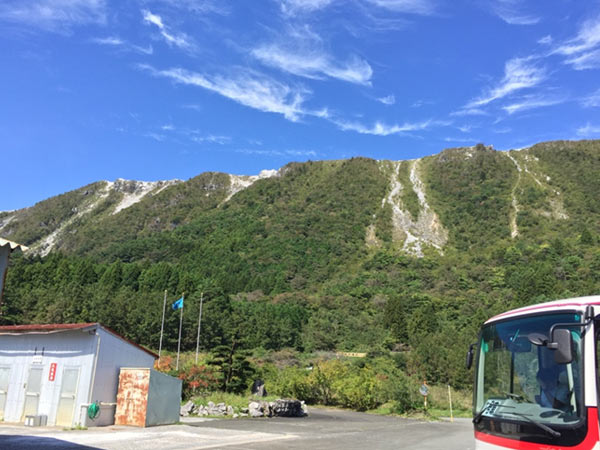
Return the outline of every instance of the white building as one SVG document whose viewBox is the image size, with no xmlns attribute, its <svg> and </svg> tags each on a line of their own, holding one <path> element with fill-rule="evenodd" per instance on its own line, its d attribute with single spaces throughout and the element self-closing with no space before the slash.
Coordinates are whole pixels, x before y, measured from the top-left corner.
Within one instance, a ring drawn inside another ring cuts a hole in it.
<svg viewBox="0 0 600 450">
<path fill-rule="evenodd" d="M 7 422 L 24 422 L 27 415 L 38 415 L 47 416 L 47 424 L 69 427 L 80 425 L 85 426 L 108 425 L 114 423 L 114 419 L 120 367 L 152 368 L 157 355 L 124 338 L 113 331 L 97 323 L 78 324 L 26 325 L 0 326 L 0 420 Z M 100 416 L 92 422 L 87 415 L 87 408 L 93 402 L 101 402 Z"/>
</svg>

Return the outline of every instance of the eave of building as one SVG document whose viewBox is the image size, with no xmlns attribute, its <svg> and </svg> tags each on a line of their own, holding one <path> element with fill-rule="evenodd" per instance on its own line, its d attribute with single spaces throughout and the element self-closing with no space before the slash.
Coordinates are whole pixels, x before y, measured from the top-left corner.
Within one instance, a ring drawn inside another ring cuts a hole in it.
<svg viewBox="0 0 600 450">
<path fill-rule="evenodd" d="M 158 355 L 153 352 L 130 340 L 109 328 L 99 323 L 73 323 L 71 324 L 33 324 L 0 326 L 0 335 L 48 334 L 51 334 L 75 330 L 82 331 L 92 331 L 98 328 L 102 328 L 107 332 L 149 354 L 158 360 Z"/>
</svg>

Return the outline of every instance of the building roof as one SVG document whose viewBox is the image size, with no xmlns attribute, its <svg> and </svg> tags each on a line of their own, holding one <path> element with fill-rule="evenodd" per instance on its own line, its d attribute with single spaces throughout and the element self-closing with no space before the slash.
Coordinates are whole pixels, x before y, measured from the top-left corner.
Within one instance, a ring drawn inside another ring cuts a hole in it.
<svg viewBox="0 0 600 450">
<path fill-rule="evenodd" d="M 157 359 L 158 355 L 153 352 L 126 338 L 109 328 L 99 323 L 73 323 L 71 324 L 37 324 L 15 325 L 0 326 L 0 335 L 5 334 L 39 334 L 54 333 L 77 330 L 86 331 L 95 329 L 99 327 L 112 334 L 116 337 L 136 347 Z"/>
<path fill-rule="evenodd" d="M 2 238 L 0 238 L 0 247 L 9 246 L 11 251 L 13 251 L 17 249 L 24 251 L 28 250 L 28 247 L 25 246 Z"/>
</svg>

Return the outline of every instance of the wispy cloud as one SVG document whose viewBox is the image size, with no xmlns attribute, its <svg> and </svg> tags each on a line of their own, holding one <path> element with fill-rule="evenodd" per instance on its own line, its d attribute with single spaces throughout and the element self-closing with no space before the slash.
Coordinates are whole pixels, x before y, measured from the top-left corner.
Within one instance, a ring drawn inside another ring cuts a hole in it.
<svg viewBox="0 0 600 450">
<path fill-rule="evenodd" d="M 503 127 L 505 128 L 492 129 L 493 132 L 499 134 L 507 134 L 512 132 L 512 129 L 508 127 Z"/>
<path fill-rule="evenodd" d="M 581 70 L 592 69 L 600 67 L 600 49 L 592 51 L 583 53 L 572 57 L 567 59 L 564 63 L 572 65 L 575 70 Z"/>
<path fill-rule="evenodd" d="M 210 14 L 210 13 L 222 15 L 226 15 L 230 13 L 230 9 L 224 2 L 217 0 L 155 0 L 154 4 L 159 3 L 168 5 L 174 8 L 183 9 L 198 14 Z"/>
<path fill-rule="evenodd" d="M 144 134 L 144 137 L 147 137 L 157 141 L 160 142 L 164 141 L 166 138 L 166 136 L 162 134 L 151 132 Z"/>
<path fill-rule="evenodd" d="M 383 104 L 387 105 L 391 105 L 395 104 L 396 100 L 394 95 L 392 94 L 389 95 L 384 97 L 377 98 L 377 102 L 378 101 Z"/>
<path fill-rule="evenodd" d="M 600 89 L 599 89 L 590 95 L 581 99 L 581 102 L 582 106 L 587 107 L 600 107 Z"/>
<path fill-rule="evenodd" d="M 584 137 L 588 137 L 598 135 L 600 135 L 600 125 L 593 125 L 588 122 L 586 125 L 581 127 L 577 129 L 577 134 L 580 136 Z"/>
<path fill-rule="evenodd" d="M 323 9 L 327 7 L 337 0 L 281 0 L 280 4 L 281 10 L 284 14 L 289 16 L 306 13 L 309 13 Z"/>
<path fill-rule="evenodd" d="M 319 154 L 313 150 L 292 149 L 284 150 L 260 149 L 246 148 L 245 148 L 235 150 L 240 153 L 266 156 L 293 157 L 301 157 L 316 158 Z"/>
<path fill-rule="evenodd" d="M 532 96 L 526 96 L 518 101 L 502 107 L 510 116 L 515 113 L 538 108 L 542 107 L 551 106 L 563 103 L 565 100 L 565 98 L 557 97 L 548 97 L 536 96 L 530 95 Z"/>
<path fill-rule="evenodd" d="M 492 10 L 497 16 L 507 23 L 513 25 L 532 25 L 540 22 L 541 18 L 537 16 L 529 14 L 523 10 L 525 3 L 520 0 L 492 0 Z"/>
<path fill-rule="evenodd" d="M 429 15 L 435 13 L 436 5 L 432 0 L 364 0 L 369 4 L 395 12 L 416 14 L 425 15 Z"/>
<path fill-rule="evenodd" d="M 416 101 L 410 106 L 413 108 L 419 108 L 426 105 L 433 105 L 435 102 L 431 100 L 427 100 L 421 99 Z"/>
<path fill-rule="evenodd" d="M 408 133 L 416 131 L 421 131 L 434 126 L 448 126 L 450 122 L 446 122 L 431 120 L 420 122 L 410 123 L 406 122 L 402 124 L 387 124 L 380 122 L 376 122 L 370 126 L 354 121 L 336 120 L 332 120 L 342 131 L 354 131 L 363 134 L 382 136 L 385 136 Z"/>
<path fill-rule="evenodd" d="M 600 15 L 598 17 L 585 21 L 581 26 L 576 36 L 557 46 L 551 53 L 566 56 L 565 63 L 573 66 L 574 69 L 581 70 L 596 68 L 600 67 Z"/>
<path fill-rule="evenodd" d="M 444 138 L 445 143 L 446 142 L 452 143 L 450 142 L 463 143 L 474 143 L 478 141 L 477 139 L 473 138 L 464 138 L 458 137 L 460 138 L 452 137 L 448 137 Z"/>
<path fill-rule="evenodd" d="M 488 115 L 488 113 L 482 109 L 478 108 L 465 108 L 450 113 L 450 116 L 456 117 L 467 116 L 481 116 Z"/>
<path fill-rule="evenodd" d="M 111 36 L 103 38 L 96 38 L 92 39 L 92 42 L 101 45 L 109 46 L 119 48 L 128 51 L 132 51 L 143 54 L 150 55 L 153 53 L 153 49 L 151 45 L 147 47 L 143 47 L 136 45 L 130 43 L 118 37 L 114 36 Z"/>
<path fill-rule="evenodd" d="M 364 60 L 355 55 L 350 56 L 346 61 L 339 61 L 324 50 L 321 38 L 307 27 L 296 29 L 291 26 L 286 34 L 288 38 L 283 42 L 274 42 L 266 45 L 262 45 L 252 50 L 251 54 L 263 64 L 295 75 L 313 79 L 333 78 L 352 83 L 364 85 L 370 85 L 370 80 L 373 72 L 371 66 Z"/>
<path fill-rule="evenodd" d="M 167 78 L 177 83 L 195 86 L 214 92 L 243 105 L 262 111 L 282 114 L 287 120 L 296 121 L 302 116 L 311 113 L 303 109 L 302 105 L 308 92 L 304 89 L 296 89 L 248 69 L 239 68 L 228 75 L 214 75 L 197 73 L 180 68 L 174 68 L 163 70 L 158 70 L 148 65 L 138 65 L 140 69 L 145 70 L 158 77 Z"/>
<path fill-rule="evenodd" d="M 538 40 L 537 43 L 541 44 L 542 45 L 549 45 L 553 43 L 553 39 L 551 35 L 546 35 Z"/>
<path fill-rule="evenodd" d="M 193 142 L 200 143 L 209 143 L 223 145 L 230 143 L 232 139 L 228 136 L 214 135 L 207 135 L 203 136 L 199 135 L 193 135 L 189 137 Z"/>
<path fill-rule="evenodd" d="M 483 106 L 523 89 L 535 87 L 547 78 L 546 71 L 543 67 L 537 67 L 535 58 L 529 57 L 527 58 L 515 58 L 506 62 L 504 76 L 497 86 L 490 89 L 480 97 L 473 100 L 466 105 L 465 109 L 471 109 Z"/>
<path fill-rule="evenodd" d="M 434 13 L 436 9 L 436 0 L 356 0 L 357 5 L 373 8 L 373 7 L 399 13 L 425 15 L 429 15 Z M 285 16 L 295 16 L 301 14 L 313 13 L 324 9 L 335 3 L 345 4 L 349 3 L 341 0 L 280 0 L 281 10 Z"/>
<path fill-rule="evenodd" d="M 68 33 L 73 27 L 86 25 L 106 23 L 106 0 L 35 0 L 31 1 L 17 0 L 4 0 L 0 6 L 0 20 L 9 22 L 18 23 L 50 31 L 62 33 Z"/>
<path fill-rule="evenodd" d="M 152 13 L 148 10 L 142 10 L 144 23 L 155 25 L 159 30 L 161 35 L 169 45 L 174 45 L 177 47 L 190 50 L 193 46 L 190 38 L 184 33 L 171 33 L 163 23 L 161 16 Z"/>
</svg>

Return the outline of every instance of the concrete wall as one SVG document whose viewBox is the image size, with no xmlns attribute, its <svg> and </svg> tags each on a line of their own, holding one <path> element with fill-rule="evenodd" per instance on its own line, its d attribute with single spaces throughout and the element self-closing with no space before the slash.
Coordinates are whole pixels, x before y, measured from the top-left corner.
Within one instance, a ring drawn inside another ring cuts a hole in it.
<svg viewBox="0 0 600 450">
<path fill-rule="evenodd" d="M 54 425 L 56 420 L 56 412 L 60 396 L 62 379 L 65 367 L 80 367 L 79 382 L 75 401 L 76 405 L 87 402 L 92 371 L 92 366 L 95 350 L 95 337 L 85 332 L 77 330 L 51 334 L 34 334 L 0 335 L 0 366 L 10 367 L 10 378 L 4 416 L 4 422 L 20 422 L 23 411 L 25 396 L 24 386 L 27 382 L 31 366 L 43 368 L 42 374 L 41 391 L 39 399 L 38 414 L 48 415 L 48 425 Z M 56 363 L 56 371 L 54 381 L 50 381 L 49 376 L 51 363 Z M 73 417 L 77 417 L 76 409 Z"/>
<path fill-rule="evenodd" d="M 152 370 L 150 376 L 150 383 L 148 397 L 148 408 L 146 416 L 146 426 L 169 424 L 177 423 L 179 421 L 182 390 L 182 380 L 167 375 L 156 371 Z"/>
</svg>

